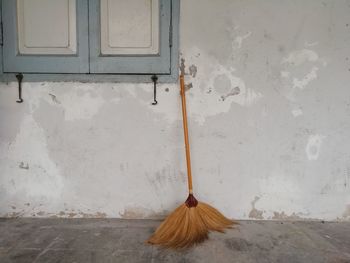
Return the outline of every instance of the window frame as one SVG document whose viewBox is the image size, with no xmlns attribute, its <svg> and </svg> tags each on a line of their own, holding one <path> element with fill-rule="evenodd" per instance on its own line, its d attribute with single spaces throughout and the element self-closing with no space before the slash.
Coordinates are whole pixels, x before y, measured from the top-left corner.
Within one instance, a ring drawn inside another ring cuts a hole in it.
<svg viewBox="0 0 350 263">
<path fill-rule="evenodd" d="M 23 81 L 26 82 L 39 82 L 43 81 L 62 82 L 70 82 L 74 81 L 83 82 L 122 82 L 145 83 L 153 82 L 150 77 L 155 74 L 140 74 L 110 73 L 83 73 L 85 74 L 77 73 L 23 73 Z M 169 74 L 163 74 L 155 73 L 158 77 L 158 82 L 163 83 L 173 83 L 177 82 L 178 78 L 179 48 L 179 31 L 180 9 L 180 0 L 165 0 L 171 3 L 170 31 L 171 35 L 170 55 L 170 70 Z M 22 73 L 21 71 L 10 73 L 3 73 L 3 61 L 2 56 L 3 54 L 2 45 L 0 45 L 0 82 L 5 82 L 16 81 L 15 73 Z M 0 0 L 0 21 L 2 18 L 2 1 Z M 2 44 L 2 37 L 0 41 Z"/>
</svg>

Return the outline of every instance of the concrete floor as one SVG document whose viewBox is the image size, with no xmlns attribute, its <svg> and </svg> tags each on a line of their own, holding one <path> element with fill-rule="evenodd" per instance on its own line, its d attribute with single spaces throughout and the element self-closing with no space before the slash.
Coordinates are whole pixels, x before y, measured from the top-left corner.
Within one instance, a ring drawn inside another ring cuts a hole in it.
<svg viewBox="0 0 350 263">
<path fill-rule="evenodd" d="M 292 222 L 260 221 L 242 221 L 240 226 L 235 230 L 229 230 L 226 234 L 212 233 L 210 239 L 201 245 L 185 251 L 174 251 L 164 250 L 144 244 L 144 240 L 153 232 L 159 221 L 145 220 L 89 219 L 0 219 L 0 263 L 15 262 L 43 262 L 47 263 L 56 262 L 114 262 L 202 262 L 284 262 L 350 262 L 350 223 Z"/>
</svg>

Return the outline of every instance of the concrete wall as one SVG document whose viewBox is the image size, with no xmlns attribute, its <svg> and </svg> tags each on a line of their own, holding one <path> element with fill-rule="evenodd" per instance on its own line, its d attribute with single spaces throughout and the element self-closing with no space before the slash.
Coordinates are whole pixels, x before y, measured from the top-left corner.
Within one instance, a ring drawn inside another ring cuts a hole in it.
<svg viewBox="0 0 350 263">
<path fill-rule="evenodd" d="M 181 57 L 185 59 L 187 67 L 188 101 L 195 191 L 199 199 L 213 204 L 228 216 L 240 219 L 311 219 L 344 220 L 350 219 L 350 15 L 350 1 L 254 0 L 187 0 L 182 2 L 180 42 Z M 111 83 L 24 83 L 24 104 L 15 103 L 17 92 L 16 83 L 1 83 L 0 88 L 0 216 L 32 216 L 152 218 L 164 215 L 186 199 L 186 179 L 179 92 L 178 84 L 159 84 L 157 107 L 150 105 L 153 96 L 151 84 Z"/>
</svg>

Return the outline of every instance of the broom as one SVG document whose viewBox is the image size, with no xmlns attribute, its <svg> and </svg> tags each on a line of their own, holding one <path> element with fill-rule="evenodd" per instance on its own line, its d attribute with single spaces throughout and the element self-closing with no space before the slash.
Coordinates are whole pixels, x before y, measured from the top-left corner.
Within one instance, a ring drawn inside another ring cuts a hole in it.
<svg viewBox="0 0 350 263">
<path fill-rule="evenodd" d="M 233 224 L 237 224 L 237 222 L 231 220 L 222 215 L 217 209 L 205 203 L 197 201 L 193 194 L 190 154 L 188 132 L 185 91 L 184 78 L 184 60 L 182 60 L 181 67 L 180 83 L 182 103 L 182 109 L 186 156 L 189 194 L 186 201 L 172 212 L 158 228 L 153 235 L 146 241 L 151 244 L 158 245 L 168 248 L 186 248 L 204 241 L 208 238 L 209 231 L 213 231 L 224 232 L 225 228 L 230 228 Z"/>
</svg>

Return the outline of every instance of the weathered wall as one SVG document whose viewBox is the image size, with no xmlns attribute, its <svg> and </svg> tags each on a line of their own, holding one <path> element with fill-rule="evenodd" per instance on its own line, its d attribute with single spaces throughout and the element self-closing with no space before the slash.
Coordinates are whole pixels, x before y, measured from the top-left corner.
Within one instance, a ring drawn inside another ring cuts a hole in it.
<svg viewBox="0 0 350 263">
<path fill-rule="evenodd" d="M 186 61 L 187 69 L 188 97 L 195 191 L 201 200 L 212 203 L 228 216 L 243 219 L 310 219 L 345 220 L 350 218 L 350 15 L 350 1 L 317 1 L 187 0 L 182 2 L 180 43 L 182 56 Z M 0 87 L 0 173 L 0 216 L 120 217 L 129 218 L 143 218 L 160 217 L 185 199 L 186 195 L 185 161 L 178 85 L 159 84 L 158 106 L 152 106 L 152 86 L 148 84 L 23 83 L 25 103 L 20 105 L 15 102 L 17 94 L 16 83 L 2 83 Z"/>
</svg>

